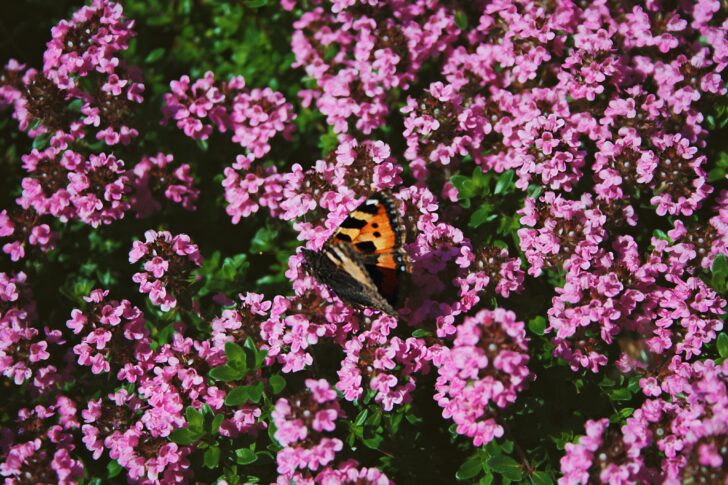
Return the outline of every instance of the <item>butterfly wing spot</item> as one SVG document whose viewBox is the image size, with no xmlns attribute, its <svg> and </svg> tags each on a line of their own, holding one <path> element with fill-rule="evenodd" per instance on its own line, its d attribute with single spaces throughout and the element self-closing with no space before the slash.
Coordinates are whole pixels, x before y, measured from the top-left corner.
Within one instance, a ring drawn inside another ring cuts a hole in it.
<svg viewBox="0 0 728 485">
<path fill-rule="evenodd" d="M 358 242 L 354 243 L 354 246 L 359 250 L 365 253 L 371 254 L 375 252 L 377 248 L 376 244 L 372 241 L 360 241 L 362 242 Z"/>
<path fill-rule="evenodd" d="M 349 215 L 340 225 L 341 228 L 354 229 L 361 229 L 367 225 L 367 221 L 363 219 L 356 218 Z"/>
</svg>

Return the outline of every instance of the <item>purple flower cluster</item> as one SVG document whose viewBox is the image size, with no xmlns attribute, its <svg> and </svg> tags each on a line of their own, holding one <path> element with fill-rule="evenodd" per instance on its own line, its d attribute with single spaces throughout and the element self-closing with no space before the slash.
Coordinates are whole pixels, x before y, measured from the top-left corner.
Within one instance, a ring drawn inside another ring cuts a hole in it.
<svg viewBox="0 0 728 485">
<path fill-rule="evenodd" d="M 306 379 L 307 390 L 300 394 L 278 400 L 272 413 L 272 420 L 276 427 L 275 438 L 284 447 L 277 455 L 277 472 L 288 480 L 294 479 L 295 471 L 315 471 L 329 464 L 335 459 L 336 453 L 343 449 L 343 441 L 326 435 L 336 429 L 336 419 L 343 417 L 335 391 L 326 380 Z"/>
<path fill-rule="evenodd" d="M 471 317 L 466 317 L 458 327 L 452 348 L 433 349 L 433 361 L 438 371 L 435 399 L 443 409 L 443 417 L 452 419 L 457 425 L 457 432 L 472 439 L 475 446 L 480 446 L 504 435 L 504 429 L 496 420 L 497 408 L 503 408 L 514 402 L 532 376 L 528 368 L 527 340 L 523 322 L 518 322 L 513 312 L 498 308 L 492 311 L 482 310 Z"/>
<path fill-rule="evenodd" d="M 140 218 L 146 217 L 161 210 L 159 199 L 163 197 L 179 205 L 189 211 L 194 211 L 196 207 L 196 202 L 199 196 L 199 191 L 194 185 L 190 165 L 185 163 L 175 166 L 173 154 L 160 153 L 155 156 L 143 156 L 133 169 L 134 179 L 134 191 L 131 204 Z"/>
<path fill-rule="evenodd" d="M 2 437 L 1 446 L 6 451 L 4 460 L 0 465 L 0 473 L 5 479 L 6 483 L 19 483 L 25 481 L 32 483 L 47 483 L 74 484 L 84 477 L 84 464 L 72 455 L 75 448 L 74 433 L 79 427 L 77 407 L 73 400 L 60 394 L 51 405 L 37 405 L 32 408 L 24 408 L 19 411 L 17 417 L 17 426 L 12 430 L 5 428 L 1 429 Z"/>
<path fill-rule="evenodd" d="M 701 483 L 721 483 L 725 480 L 726 438 L 728 431 L 728 397 L 726 386 L 728 379 L 728 362 L 717 364 L 711 360 L 689 364 L 676 357 L 669 363 L 667 375 L 660 378 L 651 377 L 640 381 L 642 391 L 648 398 L 619 429 L 606 419 L 586 422 L 586 434 L 575 443 L 566 444 L 566 455 L 561 460 L 561 470 L 564 476 L 559 480 L 559 484 L 596 483 L 618 483 L 622 484 L 655 483 L 679 484 L 689 480 Z"/>
<path fill-rule="evenodd" d="M 65 342 L 60 331 L 44 327 L 42 334 L 35 322 L 35 307 L 27 285 L 27 277 L 23 272 L 12 275 L 0 272 L 0 374 L 19 386 L 28 381 L 36 391 L 44 391 L 60 381 L 60 377 L 57 367 L 49 361 L 51 346 L 59 346 Z"/>
<path fill-rule="evenodd" d="M 106 301 L 109 291 L 105 290 L 95 289 L 84 299 L 90 307 L 85 311 L 75 309 L 71 312 L 71 317 L 66 324 L 76 335 L 83 334 L 82 342 L 73 347 L 73 351 L 78 357 L 78 364 L 82 366 L 90 366 L 93 374 L 110 372 L 112 362 L 117 367 L 127 362 L 130 343 L 133 343 L 133 352 L 138 353 L 149 346 L 148 331 L 144 326 L 144 319 L 140 310 L 132 305 L 128 300 L 116 301 Z"/>
<path fill-rule="evenodd" d="M 724 71 L 728 63 L 728 26 L 719 1 L 701 0 L 679 4 L 505 0 L 470 2 L 355 0 L 311 1 L 300 7 L 291 40 L 295 63 L 307 76 L 298 104 L 319 111 L 336 140 L 323 155 L 280 163 L 270 159 L 277 134 L 290 141 L 297 109 L 279 91 L 248 87 L 241 76 L 221 82 L 211 71 L 193 82 L 187 74 L 171 83 L 162 108 L 163 124 L 173 121 L 186 137 L 205 141 L 216 131 L 229 134 L 241 152 L 221 175 L 226 211 L 234 225 L 258 213 L 293 228 L 301 245 L 288 260 L 289 293 L 264 295 L 247 288 L 225 288 L 208 303 L 197 289 L 204 274 L 202 252 L 187 234 L 148 230 L 131 248 L 127 260 L 138 268 L 131 280 L 154 307 L 147 312 L 99 287 L 77 301 L 63 331 L 40 326 L 24 271 L 0 273 L 0 375 L 14 386 L 23 386 L 43 403 L 19 412 L 14 427 L 0 430 L 0 474 L 10 482 L 73 483 L 86 479 L 80 457 L 113 460 L 133 483 L 181 483 L 193 480 L 198 450 L 213 449 L 210 435 L 181 440 L 174 433 L 192 429 L 189 413 L 216 417 L 215 437 L 234 442 L 270 433 L 278 484 L 392 483 L 382 471 L 352 459 L 344 439 L 349 408 L 405 413 L 424 387 L 455 431 L 478 448 L 507 435 L 506 408 L 514 408 L 535 375 L 536 347 L 526 335 L 524 292 L 549 284 L 541 364 L 567 365 L 586 380 L 605 370 L 635 376 L 636 409 L 618 425 L 605 418 L 587 421 L 584 436 L 566 446 L 560 483 L 679 483 L 692 477 L 713 484 L 725 479 L 728 412 L 728 362 L 710 360 L 723 325 L 726 299 L 708 283 L 709 270 L 728 255 L 728 193 L 709 184 L 706 107 L 726 94 Z M 142 151 L 133 115 L 142 100 L 141 70 L 126 64 L 122 55 L 135 34 L 119 3 L 94 0 L 52 29 L 41 72 L 10 60 L 0 80 L 0 108 L 7 107 L 37 148 L 21 156 L 23 173 L 15 208 L 0 211 L 2 250 L 18 263 L 31 251 L 50 252 L 68 222 L 78 221 L 96 228 L 117 223 L 132 210 L 142 219 L 162 210 L 165 199 L 192 212 L 200 195 L 189 164 L 164 151 Z M 320 250 L 335 230 L 369 194 L 390 192 L 408 234 L 404 248 L 412 268 L 395 316 L 349 306 L 305 269 L 301 249 Z M 486 179 L 508 182 L 475 196 L 457 188 L 453 177 L 469 165 Z M 230 350 L 260 351 L 260 365 L 235 378 L 216 378 L 213 369 L 233 369 Z M 470 200 L 492 210 L 499 226 L 483 244 L 477 223 L 465 228 Z M 258 385 L 266 397 L 229 405 L 242 387 Z M 278 372 L 299 386 L 274 397 L 272 373 Z M 330 348 L 334 366 L 324 379 L 316 374 L 322 349 Z M 71 399 L 65 387 L 83 389 L 104 382 L 91 393 Z M 296 0 L 282 0 L 284 9 L 293 10 Z"/>
<path fill-rule="evenodd" d="M 143 271 L 134 274 L 133 281 L 138 284 L 140 292 L 149 294 L 152 303 L 159 306 L 165 312 L 177 306 L 178 300 L 182 297 L 184 304 L 189 299 L 188 290 L 191 284 L 190 279 L 191 271 L 202 264 L 202 258 L 196 244 L 192 243 L 188 235 L 182 234 L 174 236 L 166 231 L 157 232 L 150 230 L 145 232 L 145 241 L 135 241 L 129 255 L 129 262 L 133 264 L 143 260 Z"/>
<path fill-rule="evenodd" d="M 204 77 L 193 82 L 186 75 L 170 83 L 171 93 L 165 94 L 165 104 L 163 108 L 164 122 L 174 119 L 177 127 L 193 139 L 208 139 L 214 128 L 223 133 L 228 131 L 232 132 L 232 141 L 241 145 L 253 158 L 261 158 L 271 150 L 270 141 L 277 133 L 282 133 L 284 137 L 289 138 L 293 128 L 292 122 L 295 118 L 292 107 L 280 93 L 267 88 L 247 88 L 243 77 L 238 76 L 226 82 L 216 83 L 213 73 L 208 71 Z"/>
</svg>

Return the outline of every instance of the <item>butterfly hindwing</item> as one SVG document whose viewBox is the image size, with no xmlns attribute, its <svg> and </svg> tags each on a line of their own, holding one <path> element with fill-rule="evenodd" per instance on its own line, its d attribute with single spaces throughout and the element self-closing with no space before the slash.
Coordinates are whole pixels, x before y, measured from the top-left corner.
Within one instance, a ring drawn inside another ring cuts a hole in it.
<svg viewBox="0 0 728 485">
<path fill-rule="evenodd" d="M 343 300 L 356 305 L 374 308 L 390 314 L 394 314 L 393 306 L 397 300 L 401 275 L 408 270 L 407 259 L 403 248 L 405 232 L 395 201 L 387 193 L 378 193 L 371 196 L 350 213 L 325 244 L 321 252 L 303 251 L 308 265 L 319 281 L 325 284 Z"/>
<path fill-rule="evenodd" d="M 354 305 L 376 309 L 388 314 L 394 314 L 395 312 L 390 303 L 383 297 L 368 270 L 361 261 L 357 252 L 348 244 L 326 246 L 319 252 L 303 249 L 303 254 L 309 270 L 318 280 L 336 294 L 341 300 Z"/>
</svg>

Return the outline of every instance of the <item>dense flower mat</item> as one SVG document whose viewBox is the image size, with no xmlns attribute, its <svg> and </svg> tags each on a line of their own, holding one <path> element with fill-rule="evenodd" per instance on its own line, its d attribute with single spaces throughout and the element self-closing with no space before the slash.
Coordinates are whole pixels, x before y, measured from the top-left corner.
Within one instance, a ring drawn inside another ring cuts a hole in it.
<svg viewBox="0 0 728 485">
<path fill-rule="evenodd" d="M 728 281 L 728 108 L 725 69 L 728 62 L 727 5 L 717 0 L 678 1 L 372 0 L 125 0 L 87 3 L 32 1 L 2 24 L 14 36 L 0 81 L 2 190 L 0 300 L 0 474 L 7 483 L 256 483 L 301 484 L 474 483 L 728 483 L 728 337 L 724 330 Z M 404 228 L 411 274 L 398 285 L 401 299 L 394 316 L 346 304 L 310 271 L 300 249 L 320 250 L 349 212 L 380 191 L 393 197 Z"/>
</svg>

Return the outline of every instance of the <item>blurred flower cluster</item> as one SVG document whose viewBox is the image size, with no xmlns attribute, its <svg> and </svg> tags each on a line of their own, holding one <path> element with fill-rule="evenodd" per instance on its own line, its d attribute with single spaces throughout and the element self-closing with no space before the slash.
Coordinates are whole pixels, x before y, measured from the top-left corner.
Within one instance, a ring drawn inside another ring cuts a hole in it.
<svg viewBox="0 0 728 485">
<path fill-rule="evenodd" d="M 242 75 L 226 76 L 196 68 L 187 73 L 138 68 L 135 21 L 127 18 L 120 2 L 94 0 L 54 26 L 39 70 L 10 59 L 0 79 L 0 102 L 31 141 L 19 160 L 9 208 L 0 210 L 0 242 L 12 270 L 0 273 L 0 376 L 23 404 L 1 408 L 0 471 L 7 483 L 80 483 L 93 476 L 139 483 L 405 483 L 415 475 L 397 463 L 399 439 L 454 449 L 464 463 L 457 478 L 492 480 L 574 483 L 728 483 L 725 460 L 728 443 L 728 338 L 724 330 L 728 269 L 728 169 L 715 162 L 716 105 L 725 100 L 728 33 L 725 6 L 714 0 L 692 2 L 356 0 L 284 0 L 270 7 L 287 30 L 285 53 L 295 79 L 251 87 Z M 301 249 L 319 251 L 351 211 L 377 191 L 392 194 L 412 271 L 402 277 L 396 316 L 348 305 L 306 269 Z M 526 423 L 549 424 L 550 381 L 569 381 L 574 402 L 593 390 L 610 408 L 580 408 L 572 422 L 524 441 L 514 429 Z M 33 289 L 60 267 L 90 275 L 94 285 L 74 285 L 62 316 L 35 303 L 50 301 Z M 211 233 L 224 249 L 246 252 L 222 259 Z M 251 242 L 233 240 L 242 225 Z M 192 146 L 208 154 L 195 161 Z"/>
</svg>

